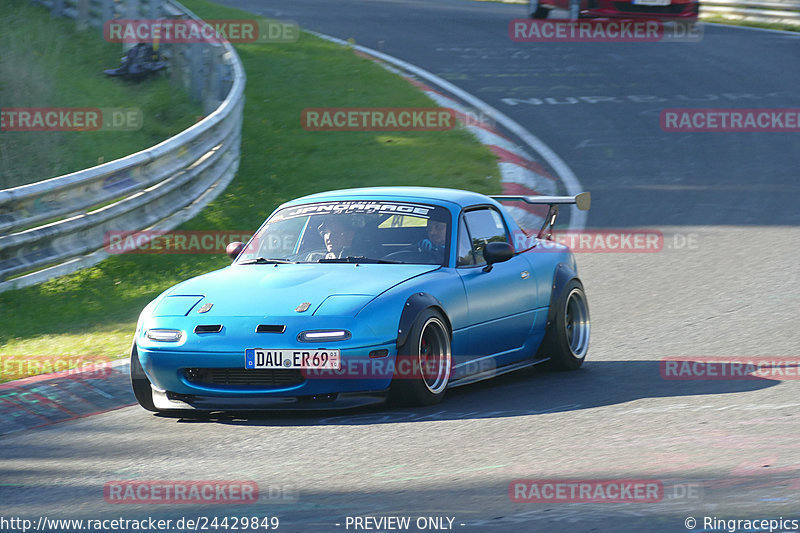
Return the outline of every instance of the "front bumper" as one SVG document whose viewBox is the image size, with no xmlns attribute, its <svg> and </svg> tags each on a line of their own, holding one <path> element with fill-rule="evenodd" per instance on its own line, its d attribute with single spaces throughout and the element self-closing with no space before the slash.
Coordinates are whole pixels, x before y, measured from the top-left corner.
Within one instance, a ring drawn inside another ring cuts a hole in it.
<svg viewBox="0 0 800 533">
<path fill-rule="evenodd" d="M 245 370 L 245 352 L 197 352 L 144 348 L 137 345 L 137 352 L 141 365 L 154 389 L 170 393 L 175 397 L 194 397 L 197 404 L 203 398 L 227 399 L 244 404 L 252 400 L 261 401 L 272 399 L 287 400 L 320 397 L 349 393 L 371 393 L 388 390 L 392 380 L 392 367 L 396 354 L 396 342 L 385 344 L 340 350 L 344 370 L 337 372 L 310 372 L 279 370 L 273 371 Z M 368 353 L 382 350 L 386 355 L 364 372 L 352 363 L 368 360 Z M 284 349 L 299 349 L 293 346 Z"/>
</svg>

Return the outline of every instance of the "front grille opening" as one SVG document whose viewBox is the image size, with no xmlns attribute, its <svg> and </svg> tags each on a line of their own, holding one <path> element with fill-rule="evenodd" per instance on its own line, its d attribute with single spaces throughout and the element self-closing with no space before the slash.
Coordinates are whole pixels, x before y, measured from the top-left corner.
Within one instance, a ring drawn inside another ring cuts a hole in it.
<svg viewBox="0 0 800 533">
<path fill-rule="evenodd" d="M 286 329 L 286 325 L 281 325 L 259 324 L 256 329 L 256 333 L 284 333 Z"/>
<path fill-rule="evenodd" d="M 257 369 L 249 370 L 241 368 L 189 368 L 184 371 L 187 381 L 201 385 L 253 386 L 287 386 L 301 384 L 305 379 L 301 371 L 297 369 Z"/>
<path fill-rule="evenodd" d="M 216 325 L 197 325 L 193 331 L 197 334 L 214 333 L 218 333 L 223 329 L 221 324 Z"/>
</svg>

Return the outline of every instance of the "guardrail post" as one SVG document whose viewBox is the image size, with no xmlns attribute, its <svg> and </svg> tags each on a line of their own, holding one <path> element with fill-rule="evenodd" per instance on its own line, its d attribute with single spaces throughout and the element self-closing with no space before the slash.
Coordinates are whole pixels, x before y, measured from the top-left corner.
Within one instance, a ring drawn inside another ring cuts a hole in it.
<svg viewBox="0 0 800 533">
<path fill-rule="evenodd" d="M 76 27 L 78 31 L 84 31 L 89 27 L 90 23 L 90 9 L 89 0 L 77 0 L 77 8 Z"/>
<path fill-rule="evenodd" d="M 218 49 L 216 46 L 211 48 L 206 59 L 207 66 L 206 87 L 206 91 L 204 105 L 204 114 L 209 114 L 218 104 L 217 93 L 216 89 L 218 81 L 218 62 L 219 58 Z"/>
<path fill-rule="evenodd" d="M 189 54 L 190 74 L 190 95 L 194 101 L 201 102 L 203 98 L 204 66 L 202 45 L 199 43 L 191 43 L 187 45 Z"/>
<path fill-rule="evenodd" d="M 205 46 L 205 51 L 203 59 L 203 68 L 205 76 L 203 82 L 203 100 L 204 114 L 208 114 L 219 105 L 216 96 L 215 88 L 216 80 L 216 67 L 217 53 L 218 45 Z"/>
<path fill-rule="evenodd" d="M 227 93 L 227 83 L 228 73 L 226 61 L 226 53 L 223 47 L 214 48 L 214 55 L 211 59 L 210 79 L 209 90 L 209 96 L 208 100 L 215 106 L 222 101 Z"/>
<path fill-rule="evenodd" d="M 233 84 L 234 78 L 234 73 L 233 68 L 228 58 L 228 53 L 223 51 L 220 65 L 221 75 L 219 81 L 220 99 L 224 99 L 224 95 L 228 93 Z"/>
<path fill-rule="evenodd" d="M 101 14 L 103 24 L 107 21 L 115 19 L 114 4 L 113 0 L 101 0 Z"/>
<path fill-rule="evenodd" d="M 185 78 L 186 59 L 185 56 L 187 45 L 182 43 L 171 43 L 169 46 L 169 55 L 170 59 L 169 63 L 170 67 L 170 77 L 171 83 L 178 85 L 186 89 L 188 88 Z"/>
<path fill-rule="evenodd" d="M 140 9 L 139 0 L 127 0 L 126 5 L 126 12 L 124 18 L 131 19 L 137 19 L 141 18 L 140 15 Z"/>
<path fill-rule="evenodd" d="M 141 19 L 139 0 L 127 0 L 124 6 L 120 6 L 121 13 L 120 14 L 122 19 Z M 123 54 L 135 46 L 135 43 L 122 43 Z"/>
</svg>

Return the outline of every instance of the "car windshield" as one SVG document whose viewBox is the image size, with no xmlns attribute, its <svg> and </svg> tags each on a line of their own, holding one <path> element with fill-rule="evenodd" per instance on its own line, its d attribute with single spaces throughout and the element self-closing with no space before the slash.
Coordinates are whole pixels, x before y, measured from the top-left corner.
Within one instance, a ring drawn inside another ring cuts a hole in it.
<svg viewBox="0 0 800 533">
<path fill-rule="evenodd" d="M 446 265 L 449 256 L 451 227 L 449 210 L 444 207 L 417 203 L 363 200 L 315 203 L 289 207 L 277 211 L 253 237 L 237 259 L 237 264 L 272 264 L 288 262 L 309 263 L 375 263 L 388 264 L 397 263 Z"/>
</svg>

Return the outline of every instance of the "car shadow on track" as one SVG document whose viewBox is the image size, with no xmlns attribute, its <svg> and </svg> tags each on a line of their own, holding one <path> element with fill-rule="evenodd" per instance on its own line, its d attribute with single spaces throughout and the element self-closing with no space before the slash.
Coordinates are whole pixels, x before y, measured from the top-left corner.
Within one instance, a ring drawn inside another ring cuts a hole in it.
<svg viewBox="0 0 800 533">
<path fill-rule="evenodd" d="M 781 381 L 762 378 L 731 380 L 667 380 L 660 375 L 660 361 L 591 361 L 580 370 L 572 372 L 546 372 L 533 368 L 512 373 L 490 380 L 449 390 L 443 402 L 434 406 L 419 408 L 400 408 L 384 405 L 373 406 L 344 411 L 334 410 L 308 412 L 288 411 L 264 411 L 163 414 L 157 416 L 176 418 L 183 423 L 212 423 L 263 426 L 320 425 L 356 425 L 440 420 L 454 420 L 513 417 L 583 410 L 608 406 L 620 406 L 636 400 L 666 398 L 687 398 L 686 402 L 649 406 L 654 411 L 668 411 L 702 409 L 704 403 L 693 396 L 717 397 L 724 394 L 752 392 L 778 385 Z M 630 405 L 631 410 L 645 408 Z"/>
</svg>

